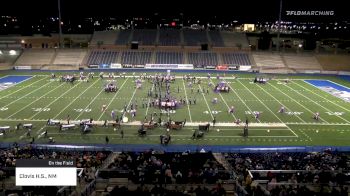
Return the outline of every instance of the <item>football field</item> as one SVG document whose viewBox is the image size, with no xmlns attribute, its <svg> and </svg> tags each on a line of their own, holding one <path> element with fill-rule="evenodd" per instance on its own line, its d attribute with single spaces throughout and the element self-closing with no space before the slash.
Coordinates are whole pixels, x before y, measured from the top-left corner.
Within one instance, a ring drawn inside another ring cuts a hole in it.
<svg viewBox="0 0 350 196">
<path fill-rule="evenodd" d="M 184 80 L 180 74 L 170 86 L 171 96 L 178 100 L 182 99 L 187 102 L 175 110 L 166 111 L 150 104 L 154 98 L 147 95 L 149 91 L 155 92 L 152 83 L 146 79 L 142 79 L 142 87 L 137 89 L 135 82 L 139 75 L 126 74 L 126 78 L 117 76 L 114 80 L 118 88 L 117 92 L 106 93 L 103 87 L 112 80 L 107 78 L 101 79 L 96 72 L 95 77 L 87 82 L 78 80 L 73 84 L 60 81 L 42 73 L 36 74 L 32 73 L 26 74 L 20 73 L 23 77 L 18 79 L 10 74 L 2 77 L 4 87 L 0 92 L 0 127 L 10 126 L 10 130 L 6 130 L 0 138 L 0 142 L 30 142 L 34 136 L 36 143 L 48 143 L 48 137 L 54 137 L 56 143 L 73 144 L 104 144 L 107 135 L 111 144 L 159 144 L 159 135 L 167 133 L 166 128 L 160 127 L 148 131 L 146 136 L 138 136 L 137 131 L 144 119 L 150 119 L 151 114 L 156 113 L 155 120 L 161 117 L 164 122 L 170 117 L 173 121 L 186 121 L 186 125 L 180 130 L 169 130 L 172 137 L 171 144 L 220 145 L 267 145 L 290 146 L 345 146 L 350 144 L 350 102 L 337 96 L 337 88 L 349 89 L 349 83 L 335 78 L 309 77 L 289 77 L 288 83 L 281 77 L 270 80 L 265 84 L 259 84 L 253 83 L 254 75 L 240 75 L 236 78 L 229 76 L 218 79 L 214 75 L 209 79 L 203 74 L 196 74 L 197 78 L 201 76 L 201 83 L 189 87 L 189 81 Z M 92 131 L 88 133 L 82 133 L 79 127 L 62 131 L 56 126 L 46 126 L 47 120 L 53 119 L 65 124 L 68 118 L 73 122 L 91 118 L 102 125 L 105 120 L 112 121 L 111 113 L 112 109 L 119 117 L 123 114 L 125 105 L 127 109 L 125 116 L 130 120 L 120 126 L 124 133 L 123 139 L 119 129 L 111 127 L 94 126 Z M 206 132 L 202 138 L 192 139 L 193 132 L 202 124 L 211 123 L 215 117 L 216 125 Z M 213 87 L 220 82 L 225 82 L 230 91 L 219 93 L 213 92 Z M 17 123 L 34 124 L 29 138 L 26 129 L 14 130 Z M 247 119 L 248 123 L 249 137 L 243 137 L 243 129 Z M 137 105 L 136 116 L 131 116 L 129 109 L 132 104 Z M 319 121 L 313 118 L 317 111 L 320 115 Z M 238 125 L 234 123 L 238 118 L 243 122 Z M 228 112 L 232 105 L 235 109 L 233 113 Z M 257 112 L 261 113 L 259 119 L 254 118 Z M 7 84 L 14 79 L 16 84 L 12 85 Z M 42 136 L 46 129 L 48 133 L 47 137 Z M 283 105 L 285 112 L 278 112 Z M 102 111 L 102 105 L 106 105 L 106 111 Z M 212 103 L 216 97 L 218 103 Z"/>
</svg>

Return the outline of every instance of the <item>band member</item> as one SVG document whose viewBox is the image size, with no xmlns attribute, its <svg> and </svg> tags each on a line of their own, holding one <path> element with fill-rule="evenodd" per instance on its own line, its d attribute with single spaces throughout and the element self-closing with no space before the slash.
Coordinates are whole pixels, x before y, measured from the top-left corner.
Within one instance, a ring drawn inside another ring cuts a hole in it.
<svg viewBox="0 0 350 196">
<path fill-rule="evenodd" d="M 285 107 L 283 106 L 282 105 L 279 111 L 279 113 L 284 113 L 285 111 Z"/>
<path fill-rule="evenodd" d="M 114 119 L 115 119 L 115 111 L 113 109 L 111 112 L 111 118 Z"/>
<path fill-rule="evenodd" d="M 107 107 L 106 105 L 102 105 L 102 107 L 101 112 L 105 112 Z"/>
<path fill-rule="evenodd" d="M 207 75 L 208 81 L 211 77 L 211 74 L 209 72 Z"/>
<path fill-rule="evenodd" d="M 216 104 L 217 102 L 218 104 L 218 99 L 216 98 L 215 97 L 212 101 L 212 103 Z"/>
<path fill-rule="evenodd" d="M 320 116 L 319 112 L 316 112 L 314 115 L 314 119 L 317 120 L 319 120 Z"/>
<path fill-rule="evenodd" d="M 136 109 L 132 109 L 131 111 L 131 115 L 133 119 L 136 115 Z"/>
<path fill-rule="evenodd" d="M 236 111 L 235 110 L 234 106 L 231 106 L 231 108 L 229 108 L 229 113 L 232 114 Z"/>
<path fill-rule="evenodd" d="M 260 116 L 260 112 L 257 111 L 255 114 L 255 119 L 258 120 Z"/>
<path fill-rule="evenodd" d="M 242 120 L 239 119 L 235 120 L 235 124 L 239 125 L 241 121 Z"/>
</svg>

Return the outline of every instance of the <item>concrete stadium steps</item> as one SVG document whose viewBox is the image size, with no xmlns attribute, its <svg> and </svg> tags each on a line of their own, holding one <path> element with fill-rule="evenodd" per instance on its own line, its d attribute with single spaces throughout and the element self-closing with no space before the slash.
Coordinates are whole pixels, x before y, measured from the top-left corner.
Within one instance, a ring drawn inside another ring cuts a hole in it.
<svg viewBox="0 0 350 196">
<path fill-rule="evenodd" d="M 256 53 L 252 55 L 256 64 L 257 67 L 261 67 L 268 68 L 268 67 L 273 68 L 286 68 L 286 67 L 283 61 L 281 56 L 279 54 L 267 53 Z"/>
<path fill-rule="evenodd" d="M 25 50 L 22 54 L 18 59 L 15 64 L 16 66 L 21 65 L 45 65 L 50 64 L 55 54 L 55 50 L 53 49 L 45 49 L 41 50 L 33 49 L 28 49 L 30 50 Z"/>
<path fill-rule="evenodd" d="M 66 65 L 78 65 L 82 64 L 83 60 L 86 55 L 86 50 L 79 50 L 81 49 L 73 50 L 67 49 L 65 50 L 57 50 L 56 54 L 56 58 L 54 59 L 53 64 L 57 65 L 61 64 Z"/>
<path fill-rule="evenodd" d="M 95 31 L 92 37 L 91 44 L 92 45 L 98 45 L 99 42 L 103 43 L 101 44 L 111 45 L 115 44 L 117 37 L 117 31 Z"/>
<path fill-rule="evenodd" d="M 323 69 L 325 70 L 332 71 L 330 70 L 339 71 L 350 71 L 350 56 L 348 55 L 329 55 L 323 54 L 325 55 L 316 55 L 315 57 L 318 61 Z"/>
<path fill-rule="evenodd" d="M 321 66 L 314 56 L 308 55 L 293 55 L 287 54 L 289 55 L 283 55 L 282 57 L 284 60 L 288 68 L 299 70 L 299 69 L 306 70 L 322 70 L 322 68 Z"/>
</svg>

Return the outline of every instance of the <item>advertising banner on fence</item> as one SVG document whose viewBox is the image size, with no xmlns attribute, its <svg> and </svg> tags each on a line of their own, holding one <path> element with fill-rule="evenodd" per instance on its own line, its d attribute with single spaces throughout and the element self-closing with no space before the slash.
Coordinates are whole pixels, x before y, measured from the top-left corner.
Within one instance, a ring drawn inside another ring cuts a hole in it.
<svg viewBox="0 0 350 196">
<path fill-rule="evenodd" d="M 251 66 L 249 66 L 241 65 L 240 67 L 239 65 L 239 70 L 242 71 L 247 71 L 251 70 Z"/>
<path fill-rule="evenodd" d="M 216 70 L 228 70 L 229 68 L 229 66 L 227 65 L 217 65 L 216 68 Z"/>
<path fill-rule="evenodd" d="M 193 69 L 193 64 L 146 64 L 145 68 L 150 69 Z"/>
<path fill-rule="evenodd" d="M 117 69 L 122 68 L 122 65 L 118 63 L 112 63 L 110 66 L 110 68 Z"/>
<path fill-rule="evenodd" d="M 90 65 L 87 67 L 92 68 L 98 68 L 100 66 L 98 65 Z"/>
<path fill-rule="evenodd" d="M 215 66 L 210 66 L 208 65 L 207 64 L 206 69 L 215 69 Z"/>
<path fill-rule="evenodd" d="M 15 66 L 15 69 L 18 70 L 30 70 L 33 68 L 30 66 Z"/>
</svg>

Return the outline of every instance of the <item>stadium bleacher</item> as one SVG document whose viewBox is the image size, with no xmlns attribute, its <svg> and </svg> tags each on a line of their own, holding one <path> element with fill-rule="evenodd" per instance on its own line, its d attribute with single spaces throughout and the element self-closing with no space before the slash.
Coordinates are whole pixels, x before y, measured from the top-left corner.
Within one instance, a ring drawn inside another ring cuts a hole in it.
<svg viewBox="0 0 350 196">
<path fill-rule="evenodd" d="M 197 46 L 201 44 L 204 44 L 209 42 L 208 39 L 206 32 L 207 31 L 201 30 L 195 30 L 185 29 L 187 30 L 183 30 L 183 33 L 185 44 L 189 46 Z"/>
<path fill-rule="evenodd" d="M 120 53 L 116 51 L 102 50 L 94 50 L 90 51 L 87 61 L 87 64 L 90 65 L 95 65 L 108 64 L 115 63 L 117 62 L 117 58 L 119 54 Z"/>
<path fill-rule="evenodd" d="M 253 56 L 255 62 L 258 67 L 265 67 L 280 68 L 284 68 L 286 67 L 283 61 L 281 56 L 279 54 L 267 53 L 254 53 Z"/>
<path fill-rule="evenodd" d="M 199 65 L 203 65 L 205 66 L 210 65 L 210 66 L 214 65 L 218 65 L 218 60 L 217 53 L 209 52 L 189 52 L 188 55 L 188 59 L 189 63 L 195 65 L 195 66 Z"/>
<path fill-rule="evenodd" d="M 213 30 L 208 32 L 209 34 L 209 35 L 211 42 L 214 47 L 223 47 L 225 46 L 223 38 L 222 39 L 220 31 L 217 31 Z"/>
<path fill-rule="evenodd" d="M 181 52 L 166 52 L 158 51 L 160 52 L 156 52 L 156 58 L 155 63 L 158 64 L 184 64 L 184 60 L 183 53 Z"/>
<path fill-rule="evenodd" d="M 250 61 L 248 54 L 244 53 L 226 53 L 228 52 L 220 54 L 222 55 L 223 64 L 232 65 L 252 65 L 252 63 Z"/>
<path fill-rule="evenodd" d="M 54 60 L 55 50 L 53 49 L 47 49 L 43 50 L 35 49 L 28 49 L 30 50 L 25 50 L 15 63 L 16 66 L 25 65 L 25 66 L 30 65 L 43 65 L 52 64 L 50 63 Z"/>
<path fill-rule="evenodd" d="M 248 48 L 249 46 L 249 44 L 245 33 L 231 32 L 226 31 L 222 31 L 221 34 L 222 40 L 223 38 L 224 44 L 225 46 L 236 47 L 239 45 L 243 48 Z"/>
<path fill-rule="evenodd" d="M 179 45 L 181 40 L 180 35 L 180 30 L 166 29 L 160 29 L 159 32 L 159 45 L 164 46 L 175 46 Z"/>
<path fill-rule="evenodd" d="M 148 64 L 146 63 L 151 63 L 151 58 L 152 52 L 140 51 L 123 51 L 121 55 L 121 64 L 141 65 Z"/>
<path fill-rule="evenodd" d="M 69 50 L 65 49 L 67 50 L 57 50 L 56 55 L 56 57 L 53 62 L 54 65 L 78 65 L 82 64 L 82 62 L 86 54 L 86 51 L 77 49 Z"/>
<path fill-rule="evenodd" d="M 322 68 L 314 56 L 308 55 L 292 55 L 288 54 L 290 55 L 283 55 L 283 57 L 286 63 L 286 66 L 289 68 L 295 69 L 316 70 L 321 70 Z"/>
<path fill-rule="evenodd" d="M 115 31 L 95 31 L 92 37 L 91 44 L 92 45 L 98 45 L 99 43 L 101 44 L 112 45 L 116 42 L 117 32 Z"/>
<path fill-rule="evenodd" d="M 157 30 L 147 29 L 135 29 L 133 33 L 133 36 L 131 41 L 135 41 L 139 42 L 140 45 L 154 45 L 156 41 Z"/>
<path fill-rule="evenodd" d="M 323 55 L 317 55 L 315 56 L 320 65 L 322 66 L 323 70 L 340 71 L 350 71 L 350 56 L 348 55 L 337 55 L 325 54 Z"/>
<path fill-rule="evenodd" d="M 132 36 L 132 32 L 133 34 L 132 30 L 128 29 L 126 30 L 120 30 L 118 33 L 117 38 L 115 42 L 116 45 L 125 45 L 129 43 L 131 41 L 130 36 Z"/>
</svg>

